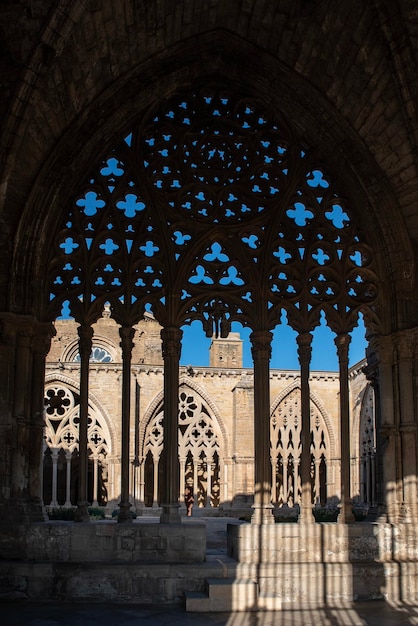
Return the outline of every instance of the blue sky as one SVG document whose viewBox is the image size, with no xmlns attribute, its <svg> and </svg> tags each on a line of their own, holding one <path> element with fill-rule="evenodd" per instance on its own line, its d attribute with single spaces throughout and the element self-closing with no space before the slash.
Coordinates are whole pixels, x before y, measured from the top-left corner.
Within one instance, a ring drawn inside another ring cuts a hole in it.
<svg viewBox="0 0 418 626">
<path fill-rule="evenodd" d="M 203 331 L 201 321 L 195 321 L 191 325 L 182 327 L 183 333 L 182 350 L 180 364 L 185 366 L 189 365 L 209 367 L 209 350 L 211 339 L 206 337 Z M 271 368 L 298 370 L 299 364 L 297 352 L 296 333 L 286 324 L 280 324 L 273 334 Z M 311 370 L 338 371 L 338 362 L 334 340 L 335 336 L 323 322 L 313 333 Z M 352 339 L 349 351 L 349 367 L 353 366 L 364 358 L 367 345 L 363 320 L 360 315 L 358 326 L 351 333 Z M 249 341 L 250 329 L 242 327 L 239 323 L 232 323 L 232 332 L 239 332 L 244 342 L 243 351 L 243 367 L 252 368 L 251 346 Z M 67 319 L 71 316 L 68 307 L 64 304 L 62 316 L 58 319 Z"/>
<path fill-rule="evenodd" d="M 206 338 L 200 322 L 196 321 L 190 326 L 183 326 L 183 338 L 181 360 L 181 365 L 209 366 L 209 347 L 212 339 Z M 272 347 L 271 367 L 281 369 L 299 369 L 299 363 L 297 354 L 296 333 L 287 325 L 281 324 L 274 332 Z M 338 362 L 334 340 L 334 335 L 327 326 L 321 325 L 315 330 L 312 345 L 312 353 L 311 370 L 338 371 Z M 361 318 L 358 325 L 351 334 L 352 338 L 349 353 L 349 366 L 354 365 L 365 357 L 365 349 L 367 345 L 363 320 Z M 232 329 L 235 333 L 239 331 L 244 342 L 244 367 L 252 367 L 251 347 L 248 338 L 251 331 L 238 324 L 233 324 Z"/>
</svg>

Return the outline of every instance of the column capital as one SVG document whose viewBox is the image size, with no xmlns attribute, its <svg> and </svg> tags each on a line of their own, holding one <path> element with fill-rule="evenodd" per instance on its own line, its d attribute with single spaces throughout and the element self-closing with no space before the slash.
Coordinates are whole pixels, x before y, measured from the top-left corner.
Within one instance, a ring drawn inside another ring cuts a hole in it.
<svg viewBox="0 0 418 626">
<path fill-rule="evenodd" d="M 121 340 L 120 346 L 122 349 L 124 355 L 131 353 L 134 346 L 133 340 L 135 333 L 135 329 L 131 326 L 121 326 L 119 329 L 119 333 Z"/>
<path fill-rule="evenodd" d="M 271 331 L 265 330 L 253 330 L 250 336 L 251 347 L 253 358 L 257 357 L 263 357 L 269 360 L 271 356 L 271 346 L 273 335 Z"/>
<path fill-rule="evenodd" d="M 371 337 L 369 341 L 369 346 L 375 355 L 377 359 L 379 364 L 384 365 L 392 365 L 393 361 L 394 352 L 393 337 L 390 335 L 376 335 Z"/>
<path fill-rule="evenodd" d="M 313 337 L 312 333 L 308 332 L 303 332 L 298 334 L 296 339 L 298 346 L 298 354 L 300 363 L 310 363 L 312 350 L 312 343 Z"/>
<path fill-rule="evenodd" d="M 32 343 L 32 347 L 34 352 L 43 356 L 47 355 L 49 351 L 51 343 L 51 339 L 56 335 L 56 329 L 52 323 L 38 323 L 35 329 L 35 333 L 33 337 Z"/>
<path fill-rule="evenodd" d="M 9 312 L 2 312 L 0 315 L 0 341 L 5 344 L 14 345 L 18 337 L 30 340 L 34 333 L 35 328 L 38 323 L 36 319 L 32 316 L 26 315 L 20 315 Z"/>
<path fill-rule="evenodd" d="M 77 331 L 79 336 L 79 345 L 80 355 L 88 359 L 90 355 L 92 347 L 93 329 L 90 325 L 83 324 L 78 327 Z"/>
<path fill-rule="evenodd" d="M 403 330 L 405 331 L 400 331 L 393 336 L 394 344 L 395 349 L 398 361 L 401 360 L 412 360 L 414 356 L 415 346 L 415 331 L 409 330 Z"/>
<path fill-rule="evenodd" d="M 161 330 L 160 334 L 162 341 L 162 346 L 163 358 L 168 357 L 175 357 L 180 355 L 181 349 L 181 343 L 183 332 L 180 328 L 176 327 L 165 327 Z"/>
<path fill-rule="evenodd" d="M 351 340 L 351 336 L 347 333 L 341 333 L 336 336 L 334 340 L 337 349 L 337 353 L 340 363 L 348 362 L 348 355 L 349 347 Z"/>
</svg>

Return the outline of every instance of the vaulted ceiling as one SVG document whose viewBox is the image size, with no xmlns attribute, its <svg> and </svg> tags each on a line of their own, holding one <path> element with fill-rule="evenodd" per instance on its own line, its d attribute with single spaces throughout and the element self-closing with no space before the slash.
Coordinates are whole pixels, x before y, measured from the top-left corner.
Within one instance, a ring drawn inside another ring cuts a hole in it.
<svg viewBox="0 0 418 626">
<path fill-rule="evenodd" d="M 417 92 L 418 13 L 412 0 L 381 0 L 338 3 L 327 0 L 241 0 L 200 2 L 189 0 L 126 0 L 118 3 L 110 0 L 8 1 L 0 5 L 0 77 L 2 126 L 0 140 L 0 309 L 39 315 L 43 312 L 36 288 L 47 272 L 44 251 L 66 204 L 98 159 L 98 151 L 111 145 L 116 133 L 128 131 L 151 107 L 178 92 L 214 80 L 239 87 L 244 95 L 257 97 L 267 110 L 281 112 L 290 122 L 301 141 L 314 148 L 319 158 L 340 188 L 346 189 L 372 244 L 385 303 L 383 315 L 386 330 L 416 325 L 418 316 L 415 295 L 418 228 L 416 152 L 418 143 Z"/>
</svg>

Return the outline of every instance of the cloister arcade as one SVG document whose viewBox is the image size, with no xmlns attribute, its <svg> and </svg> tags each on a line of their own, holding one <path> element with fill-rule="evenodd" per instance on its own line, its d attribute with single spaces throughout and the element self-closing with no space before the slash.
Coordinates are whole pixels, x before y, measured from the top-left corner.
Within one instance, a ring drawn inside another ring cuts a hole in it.
<svg viewBox="0 0 418 626">
<path fill-rule="evenodd" d="M 236 349 L 237 333 L 230 338 L 212 339 L 210 367 L 180 366 L 178 413 L 179 502 L 182 506 L 185 489 L 190 488 L 195 498 L 195 507 L 210 515 L 233 515 L 235 498 L 245 495 L 248 500 L 247 516 L 251 513 L 254 467 L 254 433 L 251 427 L 253 408 L 253 371 L 242 367 L 242 351 Z M 45 395 L 45 424 L 43 500 L 47 508 L 76 506 L 78 501 L 78 433 L 80 398 L 77 388 L 80 372 L 76 321 L 58 322 L 47 364 Z M 160 511 L 161 489 L 164 478 L 162 456 L 164 445 L 163 363 L 157 322 L 148 316 L 148 322 L 135 329 L 137 337 L 132 367 L 134 406 L 131 413 L 130 472 L 130 501 L 134 511 L 140 515 L 150 509 Z M 88 504 L 105 507 L 109 515 L 117 510 L 120 480 L 119 460 L 120 454 L 120 347 L 114 344 L 118 326 L 110 317 L 110 310 L 106 309 L 99 328 L 95 329 L 89 363 L 90 377 L 88 420 Z M 272 487 L 271 500 L 277 515 L 298 515 L 301 493 L 300 471 L 301 391 L 299 373 L 271 370 L 270 453 Z M 338 435 L 339 377 L 337 373 L 313 372 L 310 378 L 310 456 L 311 506 L 335 508 L 338 504 L 340 480 Z M 377 504 L 376 479 L 374 393 L 363 372 L 364 361 L 350 370 L 349 381 L 350 404 L 357 405 L 357 412 L 350 412 L 351 466 L 351 497 L 355 505 L 367 509 Z M 242 384 L 250 393 L 240 406 L 233 397 Z M 147 346 L 154 362 L 148 363 L 140 346 Z M 237 451 L 246 459 L 240 470 Z M 249 422 L 242 417 L 246 414 L 250 416 Z M 244 431 L 239 437 L 233 431 Z M 241 479 L 244 472 L 249 479 Z"/>
<path fill-rule="evenodd" d="M 238 580 L 241 564 L 248 564 L 259 588 L 286 602 L 285 580 L 291 580 L 307 602 L 346 601 L 367 590 L 368 598 L 417 599 L 417 398 L 418 346 L 417 251 L 418 35 L 415 5 L 408 0 L 333 3 L 326 0 L 171 2 L 69 0 L 19 1 L 0 5 L 1 82 L 0 184 L 0 576 L 37 597 L 66 589 L 67 599 L 112 588 L 108 598 L 148 599 L 146 583 L 138 582 L 137 563 L 163 562 L 172 536 L 170 563 L 205 561 L 204 527 L 182 517 L 182 488 L 192 483 L 200 506 L 220 509 L 237 494 L 251 495 L 251 522 L 228 529 L 229 553 Z M 197 322 L 212 341 L 227 339 L 236 323 L 249 332 L 252 364 L 229 377 L 230 389 L 215 401 L 204 385 L 205 371 L 193 377 L 180 364 L 183 328 Z M 312 370 L 312 334 L 324 322 L 334 335 L 336 409 L 329 410 L 322 391 L 332 382 Z M 272 335 L 284 317 L 296 336 L 299 372 L 285 384 L 271 366 Z M 350 333 L 362 317 L 368 344 L 365 362 L 350 369 Z M 64 319 L 74 320 L 77 336 L 51 365 L 50 351 Z M 47 522 L 45 506 L 77 506 L 77 523 L 60 528 Z M 176 600 L 190 588 L 203 589 L 200 569 L 191 583 L 172 569 L 167 599 Z M 341 510 L 333 528 L 316 525 L 313 510 L 335 498 Z M 103 532 L 91 523 L 88 507 L 109 504 L 119 512 Z M 158 531 L 132 522 L 133 509 L 152 509 L 159 503 Z M 374 508 L 373 523 L 355 526 L 352 509 L 356 500 Z M 298 501 L 298 524 L 276 524 L 275 511 Z M 118 384 L 117 407 L 109 403 L 101 374 L 108 367 Z M 139 328 L 152 318 L 158 326 L 158 340 L 147 343 Z M 111 341 L 95 332 L 105 311 L 114 326 Z M 243 427 L 227 425 L 222 401 L 230 402 Z M 88 559 L 101 561 L 118 562 L 120 569 L 104 568 L 102 581 Z M 282 548 L 289 541 L 296 550 L 290 566 Z M 152 575 L 156 591 L 158 573 L 144 565 L 144 578 Z M 82 562 L 90 582 L 78 585 Z M 73 562 L 65 571 L 50 563 Z M 237 439 L 248 433 L 248 448 Z M 309 581 L 317 581 L 315 598 Z"/>
<path fill-rule="evenodd" d="M 177 95 L 150 111 L 130 133 L 115 138 L 72 199 L 59 220 L 48 257 L 50 298 L 45 310 L 49 316 L 59 315 L 64 304 L 79 324 L 80 392 L 79 438 L 79 516 L 87 521 L 88 393 L 92 327 L 106 303 L 120 326 L 123 367 L 122 412 L 122 455 L 120 521 L 130 521 L 130 368 L 135 324 L 149 307 L 162 326 L 164 368 L 164 410 L 152 427 L 155 433 L 160 419 L 166 436 L 159 445 L 147 438 L 155 465 L 155 450 L 163 445 L 166 481 L 162 485 L 163 522 L 179 522 L 179 474 L 198 467 L 196 451 L 190 447 L 191 437 L 180 448 L 180 470 L 177 452 L 188 426 L 178 408 L 179 361 L 181 345 L 181 324 L 200 318 L 207 335 L 226 337 L 234 320 L 250 326 L 254 364 L 255 484 L 254 522 L 273 521 L 271 506 L 272 486 L 270 456 L 269 361 L 271 332 L 285 307 L 291 325 L 297 330 L 301 370 L 300 425 L 293 435 L 301 441 L 301 519 L 311 519 L 311 465 L 319 498 L 320 472 L 325 473 L 325 437 L 323 428 L 312 442 L 315 453 L 311 459 L 311 420 L 309 373 L 312 332 L 323 313 L 335 334 L 340 367 L 341 495 L 342 519 L 351 521 L 348 380 L 349 335 L 361 310 L 369 326 L 376 328 L 377 279 L 371 247 L 351 213 L 349 200 L 343 197 L 309 146 L 304 146 L 282 115 L 269 113 L 254 97 L 243 97 L 223 85 L 208 84 L 195 91 Z M 281 448 L 284 424 L 279 425 L 274 446 L 274 473 L 294 475 L 293 492 L 299 472 L 295 458 Z M 209 450 L 207 431 L 205 449 L 199 461 L 205 462 L 208 481 L 217 449 Z"/>
</svg>

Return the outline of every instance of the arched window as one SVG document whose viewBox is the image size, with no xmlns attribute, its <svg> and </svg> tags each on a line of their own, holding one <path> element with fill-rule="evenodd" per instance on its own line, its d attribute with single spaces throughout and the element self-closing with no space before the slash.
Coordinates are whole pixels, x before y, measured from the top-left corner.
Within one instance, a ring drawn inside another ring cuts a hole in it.
<svg viewBox="0 0 418 626">
<path fill-rule="evenodd" d="M 180 483 L 180 494 L 183 494 L 186 486 L 190 487 L 194 493 L 195 505 L 200 506 L 220 506 L 220 476 L 221 472 L 220 463 L 222 456 L 222 435 L 216 419 L 206 402 L 202 399 L 198 393 L 185 385 L 181 385 L 179 392 L 179 455 L 181 468 Z M 163 419 L 162 407 L 159 407 L 147 426 L 144 439 L 143 452 L 146 466 L 145 471 L 145 495 L 146 505 L 150 506 L 157 503 L 159 490 L 157 483 L 161 478 L 159 471 L 159 462 L 163 447 L 164 432 L 162 423 Z"/>
<path fill-rule="evenodd" d="M 272 413 L 271 422 L 271 453 L 273 476 L 273 502 L 280 506 L 287 505 L 291 507 L 300 501 L 300 488 L 301 426 L 301 393 L 299 387 L 295 387 L 280 401 Z M 311 444 L 310 448 L 311 460 L 311 498 L 312 504 L 325 505 L 329 496 L 334 494 L 327 494 L 327 474 L 330 464 L 330 451 L 329 434 L 322 414 L 315 402 L 311 399 Z"/>
<path fill-rule="evenodd" d="M 94 345 L 91 352 L 90 357 L 90 362 L 95 363 L 109 363 L 113 361 L 112 355 L 102 346 Z M 80 354 L 77 352 L 73 360 L 76 362 L 80 362 Z"/>
<path fill-rule="evenodd" d="M 79 394 L 63 383 L 50 381 L 45 388 L 45 426 L 44 437 L 45 441 L 44 456 L 44 501 L 47 506 L 67 506 L 76 505 L 78 500 L 77 487 L 79 444 L 79 433 L 78 429 L 80 401 Z M 89 499 L 90 503 L 95 504 L 105 505 L 107 501 L 107 459 L 109 452 L 110 436 L 106 425 L 95 407 L 89 406 L 88 431 L 89 471 L 91 475 Z"/>
<path fill-rule="evenodd" d="M 376 503 L 376 439 L 375 420 L 374 391 L 372 385 L 368 384 L 363 397 L 360 415 L 360 436 L 359 440 L 360 448 L 360 502 L 373 507 Z"/>
</svg>

